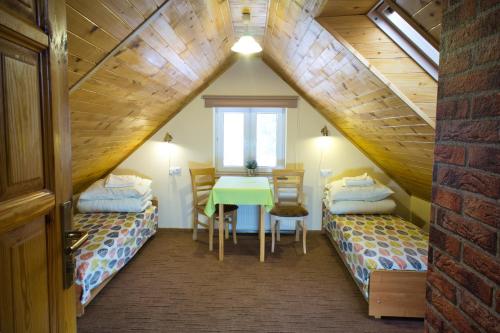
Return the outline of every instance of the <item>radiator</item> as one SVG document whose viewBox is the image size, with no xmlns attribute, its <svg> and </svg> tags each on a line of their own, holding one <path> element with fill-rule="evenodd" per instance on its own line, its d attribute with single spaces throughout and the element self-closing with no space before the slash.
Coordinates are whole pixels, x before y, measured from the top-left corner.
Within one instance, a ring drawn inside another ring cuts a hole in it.
<svg viewBox="0 0 500 333">
<path fill-rule="evenodd" d="M 237 214 L 238 218 L 237 223 L 237 233 L 257 233 L 259 228 L 259 206 L 249 205 L 240 205 Z M 280 232 L 285 233 L 295 231 L 295 220 L 284 220 L 280 222 Z M 265 228 L 266 232 L 270 232 L 270 215 L 267 213 L 265 213 Z"/>
</svg>

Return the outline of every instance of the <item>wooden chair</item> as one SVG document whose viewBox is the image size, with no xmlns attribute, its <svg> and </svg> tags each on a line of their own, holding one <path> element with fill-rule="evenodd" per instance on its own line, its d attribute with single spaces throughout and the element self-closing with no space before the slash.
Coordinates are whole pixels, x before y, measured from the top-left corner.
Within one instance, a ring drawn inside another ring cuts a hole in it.
<svg viewBox="0 0 500 333">
<path fill-rule="evenodd" d="M 292 170 L 282 169 L 280 170 L 273 170 L 272 174 L 274 187 L 274 206 L 270 212 L 271 218 L 272 247 L 270 252 L 274 252 L 275 246 L 275 240 L 280 241 L 280 220 L 289 219 L 295 220 L 296 224 L 296 234 L 295 241 L 299 241 L 300 233 L 300 229 L 302 229 L 303 252 L 306 254 L 306 242 L 307 228 L 305 218 L 309 212 L 302 206 L 303 196 L 303 180 L 304 170 Z"/>
<path fill-rule="evenodd" d="M 208 223 L 204 223 L 199 220 L 199 215 L 207 216 L 204 211 L 210 192 L 215 184 L 216 180 L 214 168 L 199 168 L 190 170 L 193 198 L 193 240 L 197 240 L 198 225 L 202 225 L 209 230 L 209 250 L 213 251 L 214 219 L 219 219 L 218 212 L 219 212 L 218 205 L 216 205 L 216 211 L 212 217 L 208 217 Z M 232 225 L 232 232 L 234 244 L 237 244 L 236 228 L 237 226 L 237 212 L 238 206 L 234 205 L 224 205 L 225 237 L 227 240 L 229 237 L 229 228 L 225 225 L 231 223 Z"/>
</svg>

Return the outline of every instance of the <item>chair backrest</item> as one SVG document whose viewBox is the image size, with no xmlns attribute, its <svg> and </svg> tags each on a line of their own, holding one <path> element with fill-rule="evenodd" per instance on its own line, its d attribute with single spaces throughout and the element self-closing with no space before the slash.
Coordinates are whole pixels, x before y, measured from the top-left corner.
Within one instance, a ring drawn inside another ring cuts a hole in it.
<svg viewBox="0 0 500 333">
<path fill-rule="evenodd" d="M 279 204 L 288 205 L 298 205 L 302 204 L 303 200 L 303 180 L 304 172 L 303 170 L 281 169 L 276 169 L 272 171 L 274 190 L 274 202 Z"/>
<path fill-rule="evenodd" d="M 215 168 L 198 168 L 196 169 L 190 169 L 191 180 L 193 197 L 193 207 L 205 205 L 208 199 L 210 192 L 215 184 L 216 180 Z"/>
</svg>

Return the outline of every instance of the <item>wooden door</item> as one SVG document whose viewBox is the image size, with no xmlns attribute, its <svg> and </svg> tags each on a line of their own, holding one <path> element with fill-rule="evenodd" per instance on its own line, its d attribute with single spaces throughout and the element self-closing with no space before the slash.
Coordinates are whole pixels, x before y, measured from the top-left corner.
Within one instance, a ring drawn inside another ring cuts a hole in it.
<svg viewBox="0 0 500 333">
<path fill-rule="evenodd" d="M 0 332 L 75 332 L 76 328 L 74 290 L 63 286 L 63 258 L 61 204 L 71 198 L 71 160 L 69 112 L 67 103 L 68 95 L 66 73 L 67 66 L 65 5 L 63 0 L 0 0 L 0 131 Z"/>
</svg>

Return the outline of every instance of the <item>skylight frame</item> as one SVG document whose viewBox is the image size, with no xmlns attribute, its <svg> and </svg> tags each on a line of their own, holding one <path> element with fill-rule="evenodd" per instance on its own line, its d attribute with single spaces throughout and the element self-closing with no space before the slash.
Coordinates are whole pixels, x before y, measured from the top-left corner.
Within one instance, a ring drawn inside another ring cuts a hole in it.
<svg viewBox="0 0 500 333">
<path fill-rule="evenodd" d="M 438 79 L 439 51 L 435 45 L 424 35 L 409 22 L 406 17 L 398 12 L 397 8 L 393 8 L 390 4 L 382 0 L 366 15 L 405 52 L 431 76 L 437 81 Z M 392 19 L 389 15 L 393 16 Z"/>
</svg>

